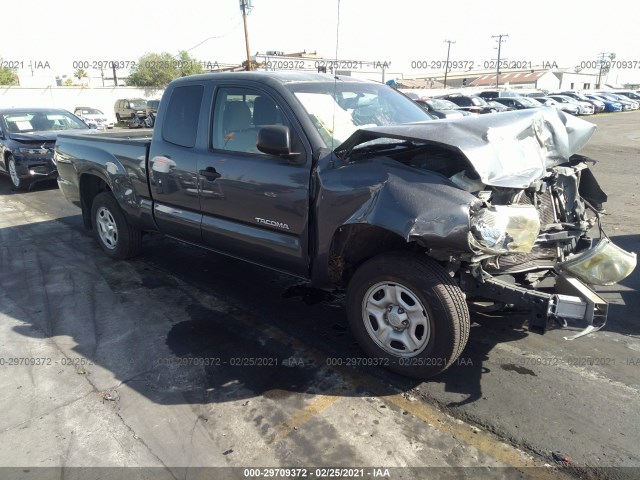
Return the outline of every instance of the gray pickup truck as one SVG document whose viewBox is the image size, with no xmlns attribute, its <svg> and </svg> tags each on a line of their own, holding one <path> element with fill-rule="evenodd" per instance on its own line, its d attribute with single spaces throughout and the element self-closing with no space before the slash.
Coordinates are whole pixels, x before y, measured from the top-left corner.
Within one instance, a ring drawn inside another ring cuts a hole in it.
<svg viewBox="0 0 640 480">
<path fill-rule="evenodd" d="M 88 136 L 60 134 L 54 149 L 60 187 L 66 198 L 82 209 L 83 220 L 108 256 L 124 260 L 140 252 L 143 232 L 154 232 L 305 279 L 316 288 L 346 287 L 347 316 L 354 335 L 374 363 L 407 376 L 426 378 L 447 369 L 463 351 L 470 331 L 470 307 L 528 311 L 530 329 L 542 332 L 551 324 L 566 326 L 568 321 L 587 322 L 582 334 L 599 329 L 607 319 L 607 304 L 589 285 L 612 284 L 625 278 L 635 268 L 636 256 L 617 247 L 597 227 L 595 239 L 588 232 L 598 224 L 606 198 L 588 167 L 588 159 L 575 155 L 595 130 L 592 124 L 549 108 L 434 121 L 407 97 L 385 85 L 322 74 L 245 72 L 200 75 L 182 78 L 170 83 L 161 101 L 152 137 L 115 132 Z"/>
</svg>

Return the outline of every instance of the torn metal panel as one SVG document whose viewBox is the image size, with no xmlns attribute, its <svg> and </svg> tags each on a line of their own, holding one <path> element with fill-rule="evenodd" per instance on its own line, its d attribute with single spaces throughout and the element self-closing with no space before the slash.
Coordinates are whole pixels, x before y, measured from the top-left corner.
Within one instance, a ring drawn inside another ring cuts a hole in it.
<svg viewBox="0 0 640 480">
<path fill-rule="evenodd" d="M 541 108 L 507 112 L 499 114 L 405 125 L 397 125 L 367 128 L 359 130 L 337 148 L 336 152 L 346 152 L 367 142 L 382 138 L 419 141 L 436 145 L 462 153 L 474 168 L 484 184 L 500 187 L 525 188 L 545 175 L 547 168 L 565 163 L 585 145 L 595 130 L 595 125 L 552 108 Z"/>
</svg>

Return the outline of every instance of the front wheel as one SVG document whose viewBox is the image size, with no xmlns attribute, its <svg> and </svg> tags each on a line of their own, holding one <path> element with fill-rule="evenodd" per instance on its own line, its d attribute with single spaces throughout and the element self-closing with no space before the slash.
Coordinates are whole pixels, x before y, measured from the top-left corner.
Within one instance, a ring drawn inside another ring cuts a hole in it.
<svg viewBox="0 0 640 480">
<path fill-rule="evenodd" d="M 426 257 L 403 252 L 384 253 L 367 261 L 356 271 L 348 287 L 347 296 L 348 319 L 354 335 L 365 352 L 390 370 L 403 375 L 415 378 L 428 378 L 441 372 L 453 364 L 462 352 L 468 340 L 470 320 L 464 294 L 444 269 L 434 261 Z"/>
<path fill-rule="evenodd" d="M 91 218 L 93 231 L 97 241 L 108 256 L 114 259 L 124 259 L 129 258 L 138 254 L 141 248 L 141 230 L 128 222 L 125 215 L 111 192 L 101 192 L 94 198 L 91 211 Z"/>
<path fill-rule="evenodd" d="M 15 160 L 13 156 L 9 155 L 7 159 L 7 167 L 10 177 L 12 184 L 14 190 L 20 191 L 24 191 L 28 189 L 29 183 L 23 179 L 20 178 L 18 174 Z"/>
</svg>

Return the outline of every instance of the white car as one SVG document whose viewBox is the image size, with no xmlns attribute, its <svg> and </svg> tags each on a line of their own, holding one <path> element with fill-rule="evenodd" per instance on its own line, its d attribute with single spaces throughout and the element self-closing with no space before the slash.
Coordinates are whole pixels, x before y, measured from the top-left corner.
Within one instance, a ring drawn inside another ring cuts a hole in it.
<svg viewBox="0 0 640 480">
<path fill-rule="evenodd" d="M 577 104 L 568 102 L 563 103 L 559 102 L 553 98 L 545 96 L 543 97 L 530 97 L 546 106 L 550 106 L 570 114 L 575 115 L 579 115 L 579 107 Z"/>
<path fill-rule="evenodd" d="M 88 107 L 78 107 L 74 110 L 74 114 L 84 121 L 89 127 L 99 129 L 103 129 L 107 128 L 111 129 L 114 128 L 114 122 L 108 120 L 105 114 L 101 111 L 97 109 Z"/>
<path fill-rule="evenodd" d="M 591 103 L 580 101 L 568 96 L 559 94 L 548 95 L 549 99 L 550 98 L 561 104 L 568 104 L 566 103 L 574 104 L 578 106 L 578 115 L 589 115 L 594 114 L 594 107 Z"/>
</svg>

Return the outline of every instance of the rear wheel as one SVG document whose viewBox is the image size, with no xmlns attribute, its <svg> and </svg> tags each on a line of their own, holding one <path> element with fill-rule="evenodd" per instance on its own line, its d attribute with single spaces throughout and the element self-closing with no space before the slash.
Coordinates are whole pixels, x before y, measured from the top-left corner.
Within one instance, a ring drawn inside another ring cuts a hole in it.
<svg viewBox="0 0 640 480">
<path fill-rule="evenodd" d="M 91 211 L 92 228 L 97 241 L 108 256 L 114 259 L 124 259 L 129 258 L 138 254 L 141 248 L 141 240 L 142 236 L 141 231 L 138 227 L 130 224 L 118 204 L 116 200 L 111 192 L 101 192 L 94 199 Z"/>
<path fill-rule="evenodd" d="M 116 113 L 116 117 L 117 123 L 121 123 L 121 118 L 119 113 Z"/>
<path fill-rule="evenodd" d="M 397 373 L 416 378 L 426 378 L 438 374 L 453 364 L 462 352 L 468 340 L 470 320 L 464 294 L 442 267 L 427 257 L 401 252 L 382 254 L 367 261 L 355 273 L 349 285 L 347 295 L 348 320 L 354 335 L 367 354 L 380 360 L 378 363 Z"/>
<path fill-rule="evenodd" d="M 7 169 L 9 173 L 12 184 L 14 190 L 23 191 L 27 190 L 29 186 L 29 182 L 25 180 L 20 178 L 18 174 L 15 160 L 13 156 L 9 155 L 7 159 Z"/>
</svg>

